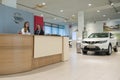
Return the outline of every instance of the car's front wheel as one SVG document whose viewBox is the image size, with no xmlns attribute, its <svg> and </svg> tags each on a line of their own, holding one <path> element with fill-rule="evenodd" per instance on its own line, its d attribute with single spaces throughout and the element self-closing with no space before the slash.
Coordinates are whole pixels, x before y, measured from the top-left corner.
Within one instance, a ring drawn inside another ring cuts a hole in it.
<svg viewBox="0 0 120 80">
<path fill-rule="evenodd" d="M 118 52 L 118 44 L 116 42 L 116 45 L 114 49 L 114 52 Z"/>
<path fill-rule="evenodd" d="M 87 51 L 82 50 L 83 55 L 87 54 Z"/>
<path fill-rule="evenodd" d="M 112 53 L 112 46 L 110 44 L 108 47 L 107 55 L 111 55 Z"/>
</svg>

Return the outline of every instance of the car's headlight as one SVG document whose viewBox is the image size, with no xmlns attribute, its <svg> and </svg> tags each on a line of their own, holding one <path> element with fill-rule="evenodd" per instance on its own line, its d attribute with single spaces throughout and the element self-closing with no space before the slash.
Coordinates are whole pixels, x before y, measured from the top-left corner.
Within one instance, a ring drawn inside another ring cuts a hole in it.
<svg viewBox="0 0 120 80">
<path fill-rule="evenodd" d="M 102 41 L 98 41 L 98 43 L 106 43 L 108 41 L 106 40 Z"/>
</svg>

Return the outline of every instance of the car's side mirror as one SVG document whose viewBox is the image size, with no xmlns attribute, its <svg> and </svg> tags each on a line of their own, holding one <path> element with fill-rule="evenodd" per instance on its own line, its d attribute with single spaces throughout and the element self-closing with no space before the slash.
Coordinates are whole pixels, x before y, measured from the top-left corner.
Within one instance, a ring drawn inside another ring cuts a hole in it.
<svg viewBox="0 0 120 80">
<path fill-rule="evenodd" d="M 110 38 L 114 38 L 114 36 L 110 36 Z"/>
<path fill-rule="evenodd" d="M 110 38 L 114 38 L 113 34 L 111 32 L 110 34 Z"/>
</svg>

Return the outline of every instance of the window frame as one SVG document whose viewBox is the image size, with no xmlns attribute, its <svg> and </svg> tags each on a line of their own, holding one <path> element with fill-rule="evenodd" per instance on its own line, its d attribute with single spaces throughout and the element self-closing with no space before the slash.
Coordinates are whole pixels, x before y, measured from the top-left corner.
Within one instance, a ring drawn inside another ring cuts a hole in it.
<svg viewBox="0 0 120 80">
<path fill-rule="evenodd" d="M 51 36 L 53 33 L 53 28 L 57 28 L 57 34 L 54 35 L 66 36 L 65 35 L 65 26 L 63 25 L 56 24 L 48 22 L 44 22 L 44 29 L 45 31 L 45 26 L 51 27 Z M 63 29 L 64 34 L 62 35 L 61 35 L 59 30 L 62 29 Z"/>
</svg>

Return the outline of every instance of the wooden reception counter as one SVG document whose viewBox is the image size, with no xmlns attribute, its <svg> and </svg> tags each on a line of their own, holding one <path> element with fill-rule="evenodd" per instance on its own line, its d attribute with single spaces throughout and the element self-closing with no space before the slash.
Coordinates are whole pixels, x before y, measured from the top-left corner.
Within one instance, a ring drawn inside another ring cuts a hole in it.
<svg viewBox="0 0 120 80">
<path fill-rule="evenodd" d="M 69 59 L 69 55 L 68 38 L 66 37 L 48 36 L 41 36 L 23 35 L 5 34 L 0 34 L 0 75 L 6 74 L 10 74 L 22 72 L 33 70 L 33 69 L 48 65 L 56 63 L 63 61 L 65 61 Z"/>
</svg>

